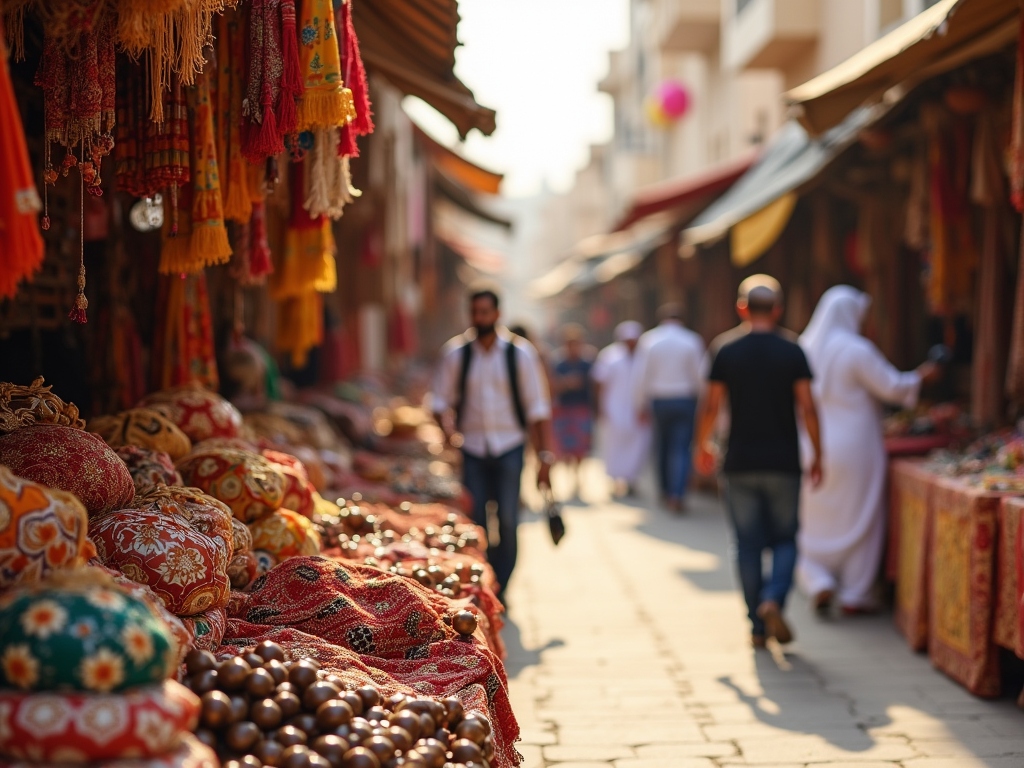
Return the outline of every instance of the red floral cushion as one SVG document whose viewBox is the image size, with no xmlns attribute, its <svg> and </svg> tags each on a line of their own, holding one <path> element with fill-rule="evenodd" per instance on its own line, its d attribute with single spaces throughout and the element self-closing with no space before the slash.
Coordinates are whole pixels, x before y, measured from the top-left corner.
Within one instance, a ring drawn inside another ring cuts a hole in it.
<svg viewBox="0 0 1024 768">
<path fill-rule="evenodd" d="M 231 553 L 235 536 L 234 521 L 231 511 L 225 504 L 195 488 L 168 485 L 157 487 L 137 497 L 133 502 L 132 507 L 139 510 L 181 516 L 195 529 L 211 538 L 221 547 Z"/>
<path fill-rule="evenodd" d="M 110 695 L 70 693 L 0 691 L 0 754 L 9 758 L 66 763 L 76 763 L 123 758 L 145 758 L 161 756 L 181 748 L 185 736 L 196 726 L 200 710 L 200 699 L 181 684 L 169 680 L 160 685 Z"/>
<path fill-rule="evenodd" d="M 185 482 L 198 488 L 228 505 L 239 520 L 249 523 L 267 515 L 281 506 L 284 498 L 285 482 L 283 474 L 272 464 L 260 455 L 246 451 L 230 449 L 219 449 L 188 455 L 177 467 Z"/>
<path fill-rule="evenodd" d="M 159 485 L 181 485 L 182 481 L 180 475 L 175 468 L 170 456 L 166 453 L 132 445 L 118 447 L 115 451 L 119 458 L 126 464 L 135 484 L 137 494 L 144 493 Z"/>
<path fill-rule="evenodd" d="M 285 480 L 285 491 L 282 506 L 307 517 L 312 517 L 316 510 L 315 499 L 316 491 L 305 475 L 304 470 L 301 471 L 293 466 L 275 464 L 276 468 L 281 472 Z"/>
<path fill-rule="evenodd" d="M 194 442 L 214 437 L 238 437 L 243 423 L 241 413 L 231 403 L 220 396 L 203 388 L 194 385 L 173 388 L 152 393 L 139 402 L 139 407 L 152 408 L 166 416 L 174 423 Z"/>
<path fill-rule="evenodd" d="M 118 569 L 133 581 L 148 585 L 173 614 L 188 616 L 222 606 L 227 602 L 230 588 L 226 570 L 230 556 L 228 547 L 194 528 L 180 515 L 164 511 L 125 510 L 98 517 L 91 522 L 89 533 L 97 549 L 99 559 L 105 564 Z"/>
<path fill-rule="evenodd" d="M 39 581 L 54 569 L 84 564 L 93 554 L 92 545 L 87 542 L 88 516 L 82 503 L 70 493 L 49 488 L 17 476 L 0 465 L 0 590 L 18 583 Z"/>
<path fill-rule="evenodd" d="M 136 494 L 133 478 L 124 463 L 108 445 L 95 435 L 65 426 L 39 425 L 25 428 L 0 437 L 0 464 L 6 465 L 17 475 L 49 487 L 70 492 L 82 501 L 90 515 L 94 515 L 128 506 Z"/>
<path fill-rule="evenodd" d="M 320 537 L 309 519 L 290 510 L 280 509 L 249 525 L 254 548 L 272 553 L 278 562 L 293 557 L 319 555 L 321 550 Z"/>
</svg>

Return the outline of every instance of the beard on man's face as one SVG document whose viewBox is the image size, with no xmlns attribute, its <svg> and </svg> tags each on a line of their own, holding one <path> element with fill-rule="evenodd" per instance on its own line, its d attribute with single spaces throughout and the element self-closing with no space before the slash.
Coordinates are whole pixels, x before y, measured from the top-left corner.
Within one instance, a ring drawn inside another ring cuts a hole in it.
<svg viewBox="0 0 1024 768">
<path fill-rule="evenodd" d="M 481 338 L 489 336 L 495 332 L 495 323 L 485 324 L 476 324 L 474 327 L 476 331 L 478 338 Z"/>
</svg>

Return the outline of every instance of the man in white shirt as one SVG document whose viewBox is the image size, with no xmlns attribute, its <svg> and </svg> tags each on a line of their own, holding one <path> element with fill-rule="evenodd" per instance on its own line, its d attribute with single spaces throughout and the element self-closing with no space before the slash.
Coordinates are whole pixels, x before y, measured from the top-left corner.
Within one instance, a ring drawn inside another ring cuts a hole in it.
<svg viewBox="0 0 1024 768">
<path fill-rule="evenodd" d="M 667 304 L 659 310 L 660 324 L 642 336 L 637 347 L 634 375 L 635 405 L 643 418 L 653 419 L 657 474 L 663 502 L 672 511 L 681 512 L 689 479 L 696 406 L 701 383 L 701 365 L 705 350 L 704 343 L 700 336 L 685 327 L 682 322 L 682 308 L 677 304 Z"/>
<path fill-rule="evenodd" d="M 473 500 L 473 521 L 487 529 L 486 506 L 491 500 L 497 504 L 500 542 L 488 545 L 488 557 L 503 593 L 516 563 L 518 514 L 524 449 L 527 439 L 531 439 L 539 457 L 538 487 L 550 485 L 550 467 L 556 458 L 552 452 L 551 405 L 539 356 L 529 341 L 516 337 L 497 324 L 500 316 L 498 295 L 491 289 L 477 289 L 470 294 L 471 329 L 450 341 L 443 349 L 433 391 L 433 414 L 451 442 L 460 446 L 463 454 L 463 481 Z"/>
</svg>

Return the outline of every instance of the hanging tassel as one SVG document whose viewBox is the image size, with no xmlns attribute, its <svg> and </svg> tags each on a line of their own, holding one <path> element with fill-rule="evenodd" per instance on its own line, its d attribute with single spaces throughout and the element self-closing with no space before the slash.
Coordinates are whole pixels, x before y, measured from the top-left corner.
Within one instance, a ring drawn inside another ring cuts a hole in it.
<svg viewBox="0 0 1024 768">
<path fill-rule="evenodd" d="M 360 54 L 359 45 L 352 18 L 352 4 L 354 0 L 344 0 L 338 9 L 336 18 L 338 30 L 343 37 L 341 44 L 342 69 L 346 86 L 351 91 L 355 115 L 351 123 L 351 137 L 342 137 L 343 146 L 338 151 L 347 150 L 355 145 L 355 136 L 360 135 L 365 136 L 373 132 L 374 128 L 366 71 Z M 343 152 L 352 157 L 359 157 L 358 146 L 352 151 Z"/>
<path fill-rule="evenodd" d="M 281 96 L 279 108 L 278 126 L 282 134 L 289 134 L 295 131 L 297 120 L 296 100 L 301 98 L 304 90 L 298 48 L 298 34 L 296 24 L 296 9 L 295 0 L 281 0 L 281 28 L 282 38 L 281 47 L 283 63 L 283 71 L 281 83 Z"/>
<path fill-rule="evenodd" d="M 80 264 L 77 282 L 77 294 L 72 308 L 68 315 L 69 319 L 78 324 L 83 324 L 87 323 L 86 311 L 88 307 L 88 301 L 84 293 L 86 284 L 86 272 L 84 262 L 84 198 L 85 194 L 84 177 L 80 173 Z"/>
<path fill-rule="evenodd" d="M 251 248 L 249 262 L 249 277 L 254 281 L 261 280 L 273 272 L 273 265 L 271 259 L 271 253 L 268 242 L 265 213 L 265 205 L 262 201 L 253 204 L 253 210 L 251 236 Z"/>
<path fill-rule="evenodd" d="M 331 206 L 330 193 L 330 185 L 328 177 L 327 159 L 328 131 L 322 129 L 315 132 L 313 151 L 307 155 L 305 162 L 307 172 L 305 176 L 305 198 L 302 207 L 307 211 L 312 219 L 327 214 Z"/>
</svg>

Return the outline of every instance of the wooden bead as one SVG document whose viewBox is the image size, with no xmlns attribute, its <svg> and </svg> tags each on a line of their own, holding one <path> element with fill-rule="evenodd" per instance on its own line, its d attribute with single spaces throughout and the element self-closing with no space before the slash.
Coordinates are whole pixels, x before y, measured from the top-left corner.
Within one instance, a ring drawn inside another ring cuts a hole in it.
<svg viewBox="0 0 1024 768">
<path fill-rule="evenodd" d="M 400 752 L 404 752 L 408 750 L 413 746 L 414 740 L 409 732 L 403 728 L 395 725 L 393 725 L 387 729 L 386 735 L 394 744 L 396 749 Z"/>
<path fill-rule="evenodd" d="M 230 698 L 224 693 L 220 691 L 207 691 L 201 698 L 201 722 L 207 727 L 213 730 L 221 730 L 232 723 L 232 710 Z"/>
<path fill-rule="evenodd" d="M 376 755 L 378 760 L 382 762 L 394 756 L 396 751 L 395 744 L 389 738 L 382 736 L 374 736 L 363 743 L 363 746 L 368 749 Z"/>
<path fill-rule="evenodd" d="M 392 725 L 402 728 L 409 733 L 414 742 L 419 738 L 421 732 L 420 725 L 420 719 L 415 713 L 409 712 L 401 712 L 389 718 Z"/>
<path fill-rule="evenodd" d="M 354 747 L 346 753 L 343 763 L 343 768 L 381 768 L 379 760 L 373 752 L 363 747 Z"/>
<path fill-rule="evenodd" d="M 308 756 L 309 764 L 308 762 L 309 768 L 333 768 L 331 762 L 322 756 L 315 752 L 310 752 Z"/>
<path fill-rule="evenodd" d="M 215 669 L 217 665 L 216 659 L 212 653 L 205 650 L 193 649 L 186 655 L 185 660 L 186 669 L 189 675 L 195 675 L 202 672 Z"/>
<path fill-rule="evenodd" d="M 455 735 L 460 739 L 468 739 L 478 744 L 482 744 L 488 733 L 482 722 L 476 717 L 471 716 L 465 718 L 455 729 Z"/>
<path fill-rule="evenodd" d="M 242 654 L 241 657 L 249 664 L 252 669 L 263 668 L 265 661 L 261 656 L 251 652 Z"/>
<path fill-rule="evenodd" d="M 285 650 L 278 644 L 268 640 L 262 642 L 255 647 L 254 652 L 266 661 L 273 661 L 284 662 L 286 658 Z"/>
<path fill-rule="evenodd" d="M 324 735 L 318 737 L 311 745 L 312 750 L 326 759 L 333 768 L 342 768 L 344 756 L 352 747 L 345 739 L 335 735 Z"/>
<path fill-rule="evenodd" d="M 275 692 L 277 684 L 274 679 L 273 675 L 268 670 L 261 668 L 251 670 L 246 681 L 245 687 L 249 694 L 255 698 L 261 699 L 270 696 Z"/>
<path fill-rule="evenodd" d="M 467 637 L 471 635 L 476 631 L 478 622 L 476 616 L 472 611 L 464 610 L 456 614 L 452 620 L 452 628 L 461 635 Z"/>
<path fill-rule="evenodd" d="M 452 746 L 452 760 L 459 763 L 477 763 L 482 762 L 483 758 L 482 752 L 478 744 L 467 739 L 459 739 Z"/>
<path fill-rule="evenodd" d="M 234 724 L 229 727 L 225 735 L 225 742 L 229 748 L 238 753 L 248 753 L 262 738 L 262 733 L 258 725 L 251 721 L 243 721 Z"/>
<path fill-rule="evenodd" d="M 334 685 L 325 681 L 317 681 L 306 688 L 302 695 L 302 702 L 303 706 L 307 711 L 315 713 L 321 705 L 330 700 L 335 699 L 341 694 L 340 690 Z"/>
<path fill-rule="evenodd" d="M 289 719 L 301 712 L 302 708 L 301 701 L 297 695 L 289 691 L 279 691 L 273 698 L 280 708 L 284 719 Z"/>
<path fill-rule="evenodd" d="M 230 696 L 231 710 L 231 723 L 241 722 L 247 718 L 250 707 L 250 703 L 248 697 L 243 694 L 235 694 Z"/>
<path fill-rule="evenodd" d="M 320 706 L 316 712 L 317 727 L 323 732 L 332 731 L 342 725 L 348 724 L 352 721 L 353 715 L 351 707 L 344 701 L 337 699 L 331 699 Z"/>
<path fill-rule="evenodd" d="M 249 718 L 254 722 L 262 729 L 266 731 L 272 730 L 280 726 L 284 719 L 282 709 L 274 699 L 266 698 L 255 702 L 250 706 Z"/>
<path fill-rule="evenodd" d="M 188 681 L 188 687 L 199 696 L 209 691 L 216 689 L 218 684 L 218 672 L 214 669 L 207 669 L 192 676 Z"/>
<path fill-rule="evenodd" d="M 203 744 L 213 749 L 216 749 L 218 745 L 217 735 L 211 730 L 207 728 L 197 728 L 194 733 L 195 737 Z"/>
<path fill-rule="evenodd" d="M 381 707 L 376 706 L 364 713 L 363 717 L 371 723 L 378 723 L 387 720 L 389 713 Z"/>
<path fill-rule="evenodd" d="M 275 685 L 279 685 L 286 682 L 288 678 L 288 672 L 283 663 L 277 660 L 269 660 L 263 665 L 263 669 L 267 670 L 271 675 L 275 681 Z"/>
<path fill-rule="evenodd" d="M 310 768 L 310 759 L 309 761 L 310 750 L 304 745 L 294 745 L 285 749 L 281 759 L 281 768 Z"/>
<path fill-rule="evenodd" d="M 305 733 L 309 739 L 316 735 L 317 729 L 316 718 L 314 714 L 308 713 L 301 713 L 285 721 L 286 724 L 297 728 Z"/>
<path fill-rule="evenodd" d="M 307 734 L 293 726 L 285 725 L 274 732 L 273 740 L 286 747 L 307 743 Z"/>
<path fill-rule="evenodd" d="M 356 692 L 360 697 L 364 704 L 364 708 L 369 709 L 380 704 L 381 700 L 380 694 L 377 689 L 371 686 L 363 686 L 356 690 Z"/>
<path fill-rule="evenodd" d="M 450 728 L 455 726 L 464 718 L 465 714 L 464 707 L 460 699 L 456 697 L 449 697 L 442 701 L 446 713 L 445 722 Z"/>
<path fill-rule="evenodd" d="M 340 699 L 349 704 L 353 711 L 354 715 L 358 716 L 362 714 L 365 708 L 364 706 L 362 697 L 352 691 L 347 691 L 340 696 Z"/>
<path fill-rule="evenodd" d="M 242 658 L 236 657 L 220 663 L 218 667 L 218 683 L 220 688 L 225 691 L 230 692 L 239 690 L 243 688 L 251 668 L 249 664 Z"/>
<path fill-rule="evenodd" d="M 303 690 L 317 681 L 317 668 L 305 660 L 290 668 L 288 679 L 292 684 Z"/>
<path fill-rule="evenodd" d="M 261 742 L 254 748 L 253 753 L 265 766 L 271 766 L 271 768 L 277 768 L 280 764 L 285 747 L 276 740 L 268 739 Z"/>
</svg>

